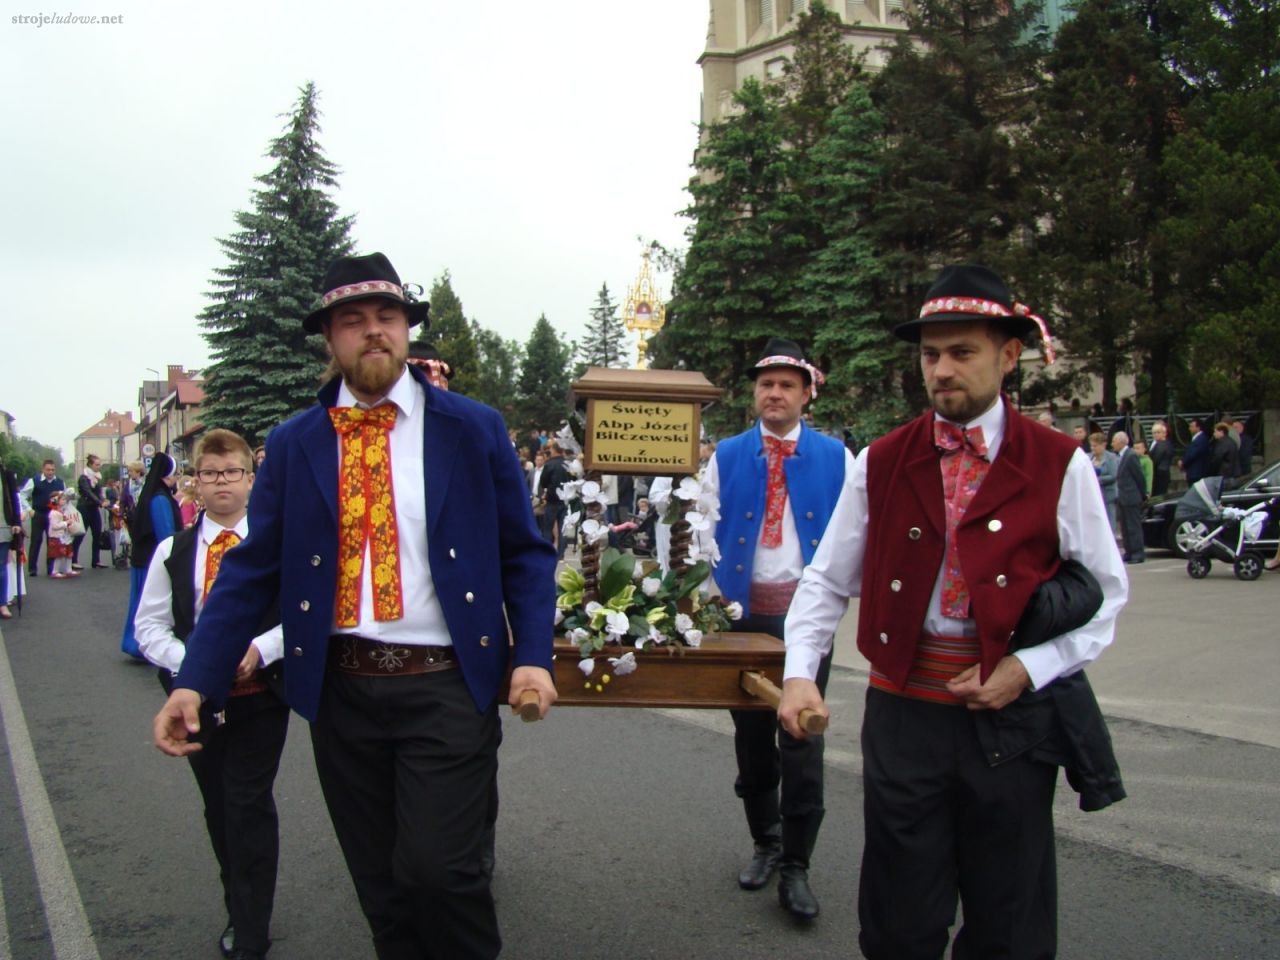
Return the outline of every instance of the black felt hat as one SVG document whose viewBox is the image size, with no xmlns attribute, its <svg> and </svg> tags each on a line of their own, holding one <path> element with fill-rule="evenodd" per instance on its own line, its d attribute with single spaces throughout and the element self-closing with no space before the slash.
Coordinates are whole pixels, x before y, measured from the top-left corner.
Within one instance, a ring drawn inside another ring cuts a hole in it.
<svg viewBox="0 0 1280 960">
<path fill-rule="evenodd" d="M 760 359 L 755 366 L 747 371 L 747 376 L 754 381 L 763 370 L 784 367 L 798 370 L 804 377 L 806 385 L 811 385 L 813 380 L 813 368 L 806 360 L 799 345 L 788 339 L 774 337 L 769 340 Z"/>
<path fill-rule="evenodd" d="M 918 343 L 924 325 L 950 322 L 967 323 L 985 319 L 999 324 L 1014 336 L 1027 340 L 1037 332 L 1039 326 L 1028 309 L 1014 301 L 1002 279 L 991 269 L 978 265 L 951 265 L 943 268 L 928 293 L 918 318 L 895 326 L 892 332 L 900 339 Z"/>
<path fill-rule="evenodd" d="M 430 360 L 437 361 L 443 365 L 441 371 L 446 379 L 450 379 L 455 371 L 453 365 L 445 360 L 434 345 L 419 339 L 410 340 L 407 357 L 411 360 Z"/>
<path fill-rule="evenodd" d="M 376 297 L 396 302 L 405 308 L 410 326 L 429 322 L 429 303 L 415 299 L 406 289 L 388 258 L 380 252 L 362 256 L 340 257 L 332 263 L 326 272 L 318 305 L 303 321 L 303 327 L 309 333 L 317 333 L 328 310 L 342 302 Z"/>
</svg>

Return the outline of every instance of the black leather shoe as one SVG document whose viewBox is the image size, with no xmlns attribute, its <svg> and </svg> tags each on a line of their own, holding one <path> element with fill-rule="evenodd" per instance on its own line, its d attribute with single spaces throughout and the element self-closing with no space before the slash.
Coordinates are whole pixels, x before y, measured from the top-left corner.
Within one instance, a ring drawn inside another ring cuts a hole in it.
<svg viewBox="0 0 1280 960">
<path fill-rule="evenodd" d="M 781 843 L 775 840 L 755 843 L 755 851 L 749 864 L 739 873 L 738 882 L 741 888 L 747 890 L 758 890 L 768 884 L 776 869 L 781 853 Z"/>
<path fill-rule="evenodd" d="M 816 918 L 820 911 L 819 905 L 809 885 L 807 871 L 802 867 L 784 864 L 781 869 L 778 887 L 779 903 L 791 914 L 800 920 L 810 921 Z"/>
<path fill-rule="evenodd" d="M 219 948 L 221 953 L 224 958 L 231 958 L 235 951 L 235 934 L 234 927 L 229 923 L 220 936 L 219 941 Z"/>
<path fill-rule="evenodd" d="M 265 954 L 253 951 L 242 949 L 235 949 L 230 955 L 229 960 L 265 960 Z"/>
</svg>

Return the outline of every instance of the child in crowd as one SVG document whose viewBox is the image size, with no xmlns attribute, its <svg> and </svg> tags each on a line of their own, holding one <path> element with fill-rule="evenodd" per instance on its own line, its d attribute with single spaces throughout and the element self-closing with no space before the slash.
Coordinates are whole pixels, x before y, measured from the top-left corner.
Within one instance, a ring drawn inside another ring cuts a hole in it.
<svg viewBox="0 0 1280 960">
<path fill-rule="evenodd" d="M 48 518 L 48 546 L 49 576 L 53 579 L 62 579 L 79 576 L 79 572 L 72 569 L 73 535 L 71 531 L 74 519 L 71 515 L 76 508 L 70 506 L 67 495 L 59 490 L 51 497 Z"/>
</svg>

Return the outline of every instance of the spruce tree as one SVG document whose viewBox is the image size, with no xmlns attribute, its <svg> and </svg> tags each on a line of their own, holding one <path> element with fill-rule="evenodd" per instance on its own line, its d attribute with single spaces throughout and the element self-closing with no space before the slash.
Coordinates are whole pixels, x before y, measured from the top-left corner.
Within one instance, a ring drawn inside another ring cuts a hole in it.
<svg viewBox="0 0 1280 960">
<path fill-rule="evenodd" d="M 624 323 L 617 313 L 618 304 L 611 297 L 606 283 L 602 283 L 595 306 L 591 308 L 589 321 L 577 350 L 578 373 L 590 366 L 603 367 L 626 367 L 630 344 Z"/>
<path fill-rule="evenodd" d="M 473 398 L 498 410 L 511 427 L 516 424 L 519 410 L 518 383 L 522 353 L 521 345 L 516 340 L 504 340 L 500 335 L 473 322 L 473 336 L 478 356 L 478 369 L 484 373 L 476 387 Z"/>
<path fill-rule="evenodd" d="M 920 0 L 905 7 L 909 32 L 897 38 L 887 62 L 872 84 L 875 100 L 885 118 L 888 149 L 884 158 L 885 176 L 871 220 L 883 270 L 877 307 L 890 325 L 914 318 L 939 267 L 948 263 L 981 262 L 1005 273 L 1011 242 L 1029 220 L 1023 197 L 1023 175 L 1016 162 L 1013 139 L 1034 114 L 1032 95 L 1037 83 L 1044 45 L 1027 31 L 1037 14 L 1035 4 L 1010 4 L 1002 0 Z M 903 370 L 903 388 L 915 408 L 924 399 L 917 366 Z"/>
<path fill-rule="evenodd" d="M 1152 282 L 1160 158 L 1159 144 L 1168 139 L 1167 118 L 1177 88 L 1134 0 L 1087 0 L 1060 30 L 1047 63 L 1049 80 L 1037 93 L 1038 113 L 1021 156 L 1031 184 L 1035 215 L 1027 222 L 1047 225 L 1031 247 L 1024 274 L 1032 291 L 1023 295 L 1052 316 L 1054 331 L 1073 361 L 1101 379 L 1103 408 L 1117 409 L 1117 377 L 1131 371 L 1139 331 L 1157 324 Z"/>
<path fill-rule="evenodd" d="M 568 398 L 570 379 L 570 365 L 573 349 L 571 344 L 563 341 L 543 313 L 537 320 L 526 343 L 518 382 L 520 428 L 522 433 L 532 429 L 544 429 L 555 432 L 570 413 Z"/>
<path fill-rule="evenodd" d="M 452 366 L 450 389 L 474 399 L 486 375 L 480 365 L 471 323 L 465 315 L 461 300 L 452 287 L 450 272 L 446 270 L 433 283 L 428 296 L 431 306 L 429 327 L 419 329 L 418 338 L 435 346 L 443 359 Z"/>
<path fill-rule="evenodd" d="M 272 141 L 266 154 L 276 162 L 271 171 L 256 178 L 260 186 L 252 192 L 252 210 L 235 214 L 238 231 L 220 242 L 228 265 L 215 268 L 207 305 L 199 317 L 214 360 L 207 370 L 202 418 L 207 427 L 226 427 L 243 435 L 251 446 L 261 442 L 269 429 L 311 403 L 326 359 L 322 338 L 305 334 L 300 322 L 316 303 L 325 271 L 335 258 L 352 253 L 349 231 L 352 217 L 340 215 L 329 191 L 336 187 L 337 167 L 324 156 L 317 138 L 320 129 L 316 87 L 306 83 L 281 135 Z"/>
</svg>

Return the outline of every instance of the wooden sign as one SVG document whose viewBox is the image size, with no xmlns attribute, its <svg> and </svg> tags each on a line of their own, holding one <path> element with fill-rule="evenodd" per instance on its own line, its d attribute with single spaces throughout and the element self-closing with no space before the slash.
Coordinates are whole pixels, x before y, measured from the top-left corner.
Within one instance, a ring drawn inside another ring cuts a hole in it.
<svg viewBox="0 0 1280 960">
<path fill-rule="evenodd" d="M 613 474 L 679 475 L 696 473 L 699 461 L 700 417 L 703 404 L 719 398 L 723 391 L 709 383 L 702 374 L 690 371 L 654 370 L 625 370 L 592 367 L 572 387 L 575 397 L 586 400 L 584 469 Z"/>
</svg>

